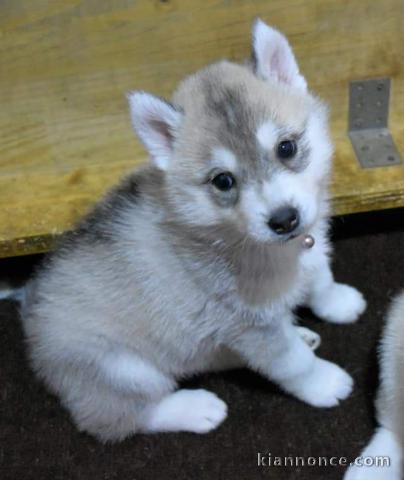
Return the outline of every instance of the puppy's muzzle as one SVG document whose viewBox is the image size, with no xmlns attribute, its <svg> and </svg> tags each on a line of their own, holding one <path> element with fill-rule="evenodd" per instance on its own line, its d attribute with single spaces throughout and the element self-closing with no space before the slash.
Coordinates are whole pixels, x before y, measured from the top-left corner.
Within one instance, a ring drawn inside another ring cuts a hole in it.
<svg viewBox="0 0 404 480">
<path fill-rule="evenodd" d="M 282 207 L 276 210 L 268 222 L 269 228 L 279 235 L 283 235 L 288 234 L 294 231 L 299 225 L 300 221 L 298 212 L 296 208 L 291 207 L 287 206 L 288 207 Z"/>
</svg>

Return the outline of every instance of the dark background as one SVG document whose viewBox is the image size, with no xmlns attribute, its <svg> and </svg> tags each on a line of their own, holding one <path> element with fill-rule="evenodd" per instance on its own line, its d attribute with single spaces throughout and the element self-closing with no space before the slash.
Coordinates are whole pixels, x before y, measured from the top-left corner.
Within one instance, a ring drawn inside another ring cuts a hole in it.
<svg viewBox="0 0 404 480">
<path fill-rule="evenodd" d="M 351 460 L 358 455 L 374 429 L 373 399 L 377 383 L 376 348 L 387 307 L 393 295 L 403 288 L 404 209 L 384 212 L 349 216 L 334 219 L 332 231 L 335 242 L 334 269 L 337 280 L 352 284 L 363 292 L 368 302 L 368 309 L 357 324 L 342 326 L 331 325 L 318 321 L 306 309 L 299 312 L 302 322 L 322 335 L 322 344 L 317 354 L 343 366 L 355 379 L 354 393 L 337 408 L 325 410 L 315 409 L 287 396 L 261 377 L 247 370 L 205 375 L 186 382 L 187 387 L 203 387 L 215 392 L 229 405 L 229 418 L 215 431 L 207 435 L 181 434 L 138 435 L 116 445 L 102 445 L 90 437 L 77 431 L 56 399 L 35 379 L 26 362 L 23 338 L 15 303 L 8 301 L 0 302 L 0 480 L 83 479 L 110 480 L 176 479 L 289 479 L 342 479 L 344 469 L 337 467 L 316 467 L 286 468 L 257 466 L 257 452 L 274 456 L 344 456 Z M 25 257 L 0 261 L 0 276 L 15 283 L 23 282 L 41 257 Z"/>
</svg>

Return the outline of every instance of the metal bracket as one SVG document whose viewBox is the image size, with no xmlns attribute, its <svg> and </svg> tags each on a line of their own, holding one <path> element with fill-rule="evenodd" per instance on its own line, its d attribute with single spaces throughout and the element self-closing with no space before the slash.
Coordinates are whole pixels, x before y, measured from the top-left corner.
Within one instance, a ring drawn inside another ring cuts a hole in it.
<svg viewBox="0 0 404 480">
<path fill-rule="evenodd" d="M 357 157 L 362 167 L 367 168 L 396 165 L 401 163 L 401 158 L 390 132 L 388 128 L 388 122 L 390 87 L 390 79 L 388 78 L 370 80 L 356 81 L 350 83 L 349 113 L 349 129 L 348 133 Z"/>
</svg>

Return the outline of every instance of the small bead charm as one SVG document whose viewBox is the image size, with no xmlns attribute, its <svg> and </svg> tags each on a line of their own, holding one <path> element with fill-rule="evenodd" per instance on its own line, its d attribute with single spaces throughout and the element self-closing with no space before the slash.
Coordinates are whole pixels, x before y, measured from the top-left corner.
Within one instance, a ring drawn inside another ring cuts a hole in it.
<svg viewBox="0 0 404 480">
<path fill-rule="evenodd" d="M 313 247 L 315 243 L 315 239 L 310 235 L 304 235 L 302 241 L 302 247 L 306 249 L 309 249 Z"/>
</svg>

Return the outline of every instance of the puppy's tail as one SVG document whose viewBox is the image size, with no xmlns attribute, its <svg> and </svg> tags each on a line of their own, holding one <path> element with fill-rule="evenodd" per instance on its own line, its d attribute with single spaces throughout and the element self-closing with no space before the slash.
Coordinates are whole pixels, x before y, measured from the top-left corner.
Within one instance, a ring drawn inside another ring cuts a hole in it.
<svg viewBox="0 0 404 480">
<path fill-rule="evenodd" d="M 25 297 L 25 288 L 24 286 L 20 287 L 13 287 L 7 283 L 5 282 L 0 282 L 0 300 L 8 299 L 9 300 L 13 300 L 19 303 L 24 303 Z"/>
</svg>

